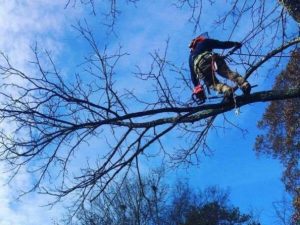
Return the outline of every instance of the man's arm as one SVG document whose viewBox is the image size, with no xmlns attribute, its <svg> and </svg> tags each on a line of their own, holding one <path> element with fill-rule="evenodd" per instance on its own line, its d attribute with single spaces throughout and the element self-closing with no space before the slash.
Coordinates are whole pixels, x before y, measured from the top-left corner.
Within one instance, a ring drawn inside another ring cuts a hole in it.
<svg viewBox="0 0 300 225">
<path fill-rule="evenodd" d="M 194 70 L 194 64 L 192 56 L 190 55 L 189 59 L 189 63 L 191 78 L 192 81 L 194 86 L 200 85 L 199 84 L 199 80 L 197 78 L 196 74 Z"/>
<path fill-rule="evenodd" d="M 210 48 L 215 49 L 226 49 L 236 47 L 241 47 L 242 44 L 239 42 L 225 41 L 221 41 L 213 39 L 207 39 L 207 46 L 208 44 Z"/>
<path fill-rule="evenodd" d="M 195 86 L 199 85 L 199 81 L 196 76 L 195 72 L 191 70 L 191 79 L 193 83 L 194 87 Z"/>
</svg>

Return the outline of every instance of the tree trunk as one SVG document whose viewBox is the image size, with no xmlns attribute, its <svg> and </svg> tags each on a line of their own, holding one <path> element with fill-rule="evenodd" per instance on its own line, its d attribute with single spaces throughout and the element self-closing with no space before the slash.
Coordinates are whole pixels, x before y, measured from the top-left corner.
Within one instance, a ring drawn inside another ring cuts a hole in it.
<svg viewBox="0 0 300 225">
<path fill-rule="evenodd" d="M 288 12 L 293 18 L 296 22 L 300 24 L 300 1 L 298 0 L 279 0 L 279 1 Z"/>
</svg>

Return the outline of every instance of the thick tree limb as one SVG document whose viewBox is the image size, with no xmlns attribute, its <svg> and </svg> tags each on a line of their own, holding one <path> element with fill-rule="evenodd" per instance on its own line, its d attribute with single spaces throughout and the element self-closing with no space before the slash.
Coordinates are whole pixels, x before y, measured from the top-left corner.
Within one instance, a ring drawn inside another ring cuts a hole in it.
<svg viewBox="0 0 300 225">
<path fill-rule="evenodd" d="M 266 91 L 254 93 L 248 96 L 236 96 L 236 105 L 232 102 L 225 103 L 211 104 L 198 107 L 184 108 L 164 109 L 165 111 L 169 110 L 175 112 L 190 112 L 188 113 L 194 112 L 193 115 L 189 116 L 185 118 L 182 118 L 182 115 L 174 117 L 163 118 L 146 122 L 140 123 L 133 123 L 129 122 L 117 121 L 114 123 L 115 125 L 131 127 L 138 128 L 144 128 L 156 126 L 165 124 L 174 123 L 186 123 L 190 122 L 192 123 L 197 121 L 203 119 L 223 113 L 231 110 L 236 107 L 240 107 L 252 103 L 257 102 L 261 102 L 277 100 L 281 100 L 300 97 L 300 88 L 296 89 L 284 90 L 280 91 L 278 90 Z M 136 113 L 133 115 L 138 115 L 142 116 L 144 114 L 148 114 L 148 111 Z"/>
</svg>

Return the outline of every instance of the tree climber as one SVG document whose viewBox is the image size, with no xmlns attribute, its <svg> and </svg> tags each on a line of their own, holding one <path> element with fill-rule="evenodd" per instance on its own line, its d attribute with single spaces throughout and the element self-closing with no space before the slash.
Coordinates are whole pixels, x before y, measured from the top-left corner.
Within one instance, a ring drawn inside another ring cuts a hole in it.
<svg viewBox="0 0 300 225">
<path fill-rule="evenodd" d="M 205 85 L 209 88 L 213 89 L 219 93 L 223 93 L 225 98 L 231 97 L 233 93 L 232 87 L 220 82 L 215 75 L 215 71 L 216 72 L 223 77 L 230 80 L 235 82 L 243 92 L 245 94 L 250 94 L 251 88 L 250 84 L 239 74 L 230 70 L 225 61 L 224 58 L 217 54 L 212 52 L 213 49 L 226 49 L 236 47 L 234 48 L 239 48 L 243 45 L 239 42 L 225 41 L 220 41 L 208 38 L 208 35 L 203 34 L 192 40 L 189 46 L 190 50 L 189 63 L 191 74 L 191 78 L 194 85 L 194 93 L 198 99 L 204 101 L 206 97 L 203 88 L 200 83 L 200 79 L 204 81 Z"/>
</svg>

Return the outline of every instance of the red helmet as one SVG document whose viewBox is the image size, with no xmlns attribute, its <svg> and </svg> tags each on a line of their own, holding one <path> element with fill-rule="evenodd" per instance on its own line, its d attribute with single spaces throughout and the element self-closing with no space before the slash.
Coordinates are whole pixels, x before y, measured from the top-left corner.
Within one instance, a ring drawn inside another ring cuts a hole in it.
<svg viewBox="0 0 300 225">
<path fill-rule="evenodd" d="M 197 44 L 198 43 L 202 42 L 209 37 L 208 34 L 208 32 L 204 32 L 206 33 L 201 34 L 196 38 L 193 39 L 190 44 L 189 47 L 191 50 L 191 51 L 194 50 Z"/>
<path fill-rule="evenodd" d="M 198 37 L 192 40 L 189 46 L 190 49 L 193 50 L 194 50 L 197 44 L 197 43 L 202 42 L 206 39 L 204 36 L 198 36 Z"/>
</svg>

